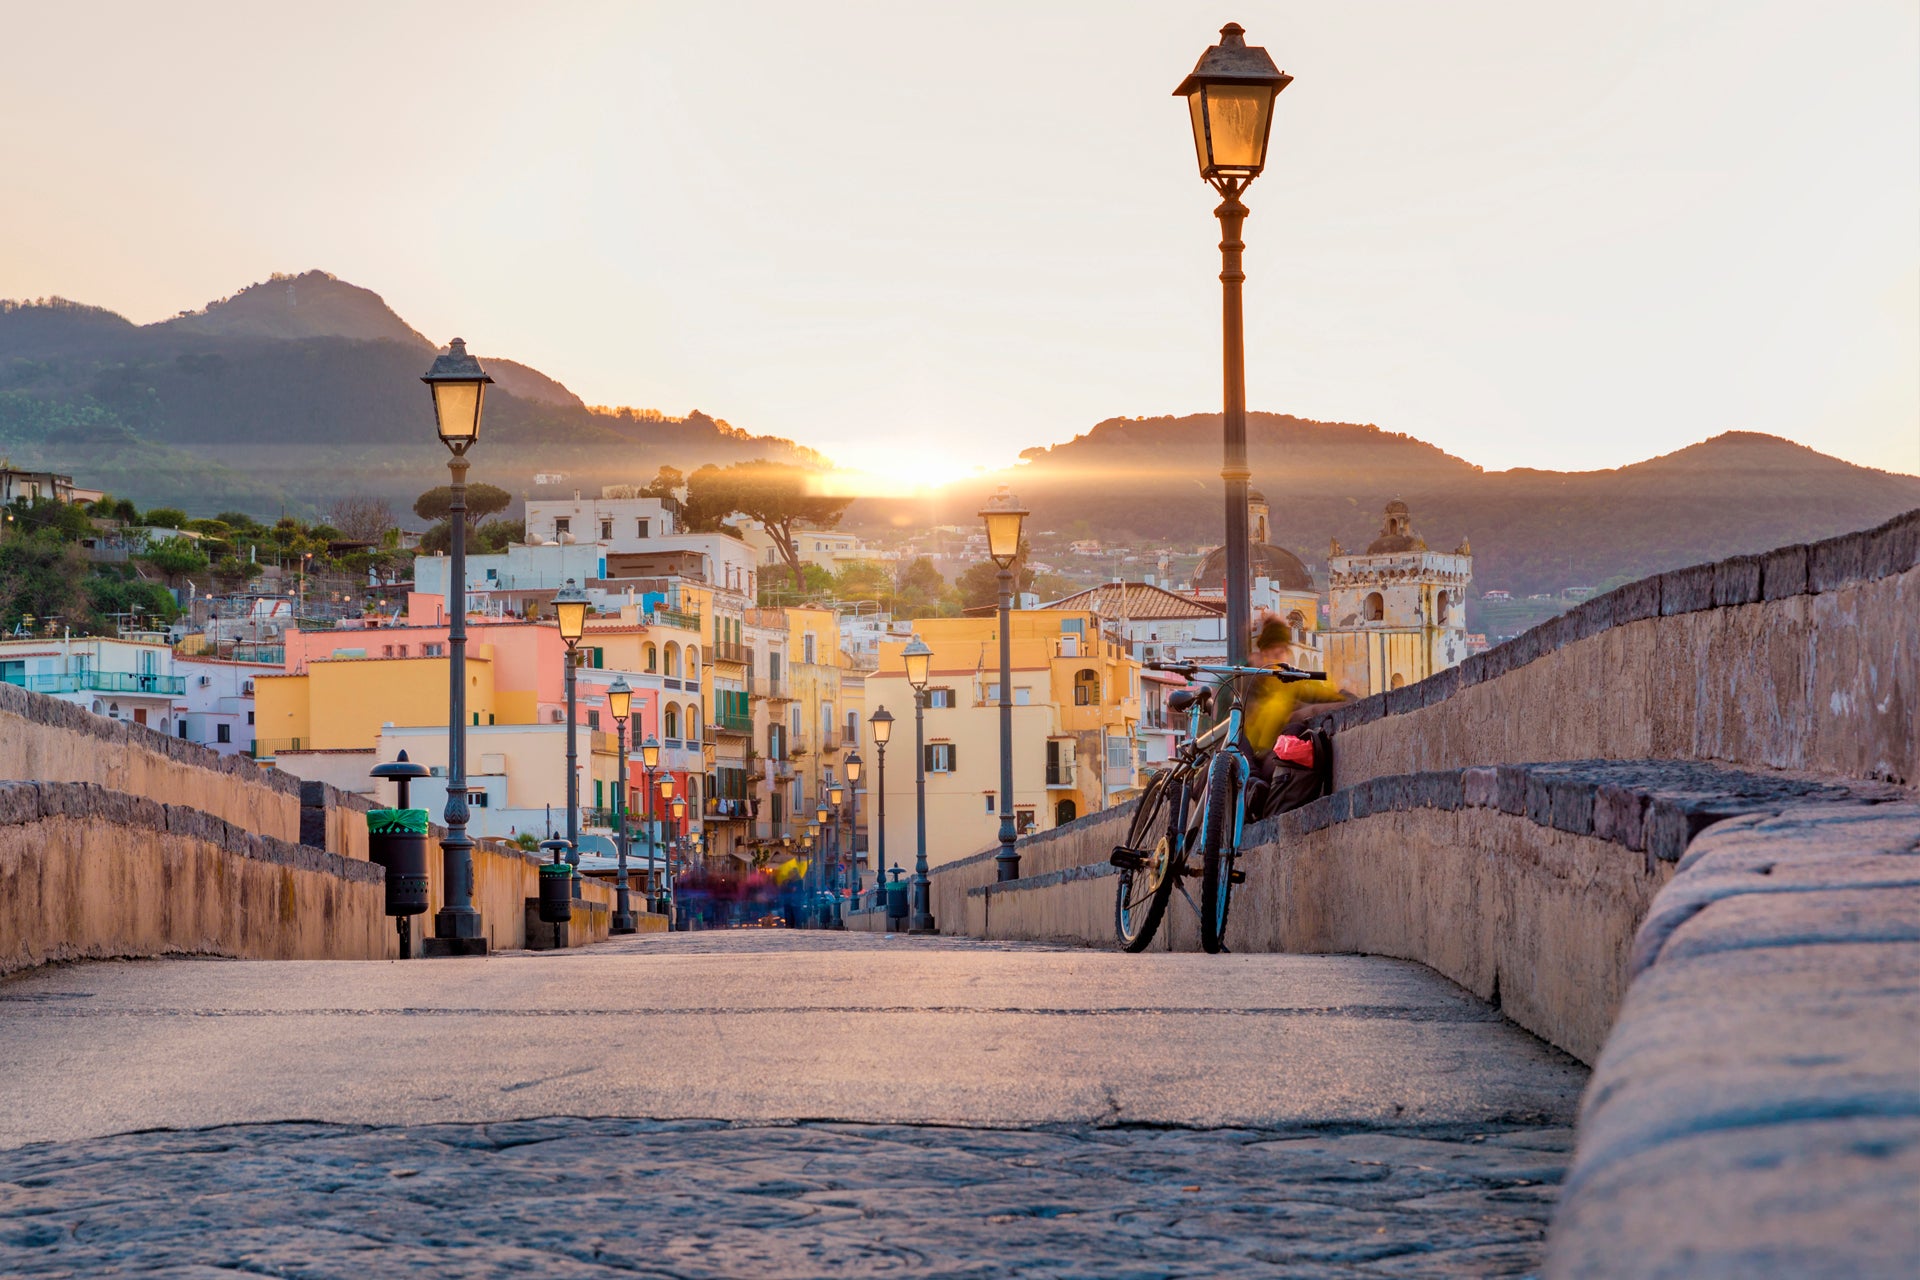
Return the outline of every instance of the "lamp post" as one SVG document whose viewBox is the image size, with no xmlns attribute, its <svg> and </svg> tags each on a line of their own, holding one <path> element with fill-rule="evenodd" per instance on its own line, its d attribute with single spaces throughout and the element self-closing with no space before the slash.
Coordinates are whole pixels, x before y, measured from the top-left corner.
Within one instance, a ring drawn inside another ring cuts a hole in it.
<svg viewBox="0 0 1920 1280">
<path fill-rule="evenodd" d="M 886 839 L 885 805 L 886 793 L 884 774 L 885 749 L 891 733 L 893 716 L 881 705 L 868 720 L 877 749 L 878 787 L 878 804 L 876 818 L 876 891 L 881 900 L 881 910 L 885 909 L 884 901 L 886 877 L 885 843 Z"/>
<path fill-rule="evenodd" d="M 915 693 L 915 714 L 916 860 L 911 892 L 912 904 L 909 934 L 925 934 L 935 932 L 935 925 L 930 912 L 927 849 L 924 724 L 925 690 L 930 676 L 932 651 L 916 633 L 904 648 L 903 657 L 907 678 Z"/>
<path fill-rule="evenodd" d="M 819 835 L 818 839 L 821 888 L 825 897 L 821 910 L 823 927 L 830 926 L 833 921 L 838 901 L 838 892 L 834 880 L 834 866 L 837 856 L 836 844 L 837 822 L 830 807 L 824 802 L 817 807 L 815 817 Z"/>
<path fill-rule="evenodd" d="M 803 846 L 808 852 L 808 870 L 807 881 L 811 889 L 806 914 L 809 927 L 818 927 L 820 912 L 819 900 L 824 888 L 824 880 L 819 853 L 816 844 L 820 829 L 819 821 L 810 821 L 807 825 Z"/>
<path fill-rule="evenodd" d="M 1224 582 L 1229 664 L 1246 662 L 1250 628 L 1250 584 L 1247 500 L 1248 491 L 1242 286 L 1242 227 L 1248 210 L 1238 197 L 1265 166 L 1275 98 L 1294 78 L 1278 70 L 1264 48 L 1246 46 L 1243 27 L 1230 23 L 1221 29 L 1221 43 L 1208 49 L 1173 94 L 1188 101 L 1200 174 L 1223 198 L 1215 212 L 1222 229 L 1223 334 L 1225 533 L 1226 564 Z"/>
<path fill-rule="evenodd" d="M 467 450 L 476 444 L 481 422 L 485 387 L 493 381 L 466 349 L 462 339 L 454 338 L 446 354 L 438 356 L 422 379 L 432 393 L 439 437 L 451 453 L 449 514 L 451 541 L 449 597 L 449 737 L 447 799 L 443 818 L 448 833 L 443 840 L 443 905 L 434 920 L 434 938 L 423 940 L 423 953 L 429 956 L 482 955 L 488 950 L 480 915 L 473 905 L 473 844 L 466 831 L 469 814 L 466 780 L 465 558 Z"/>
<path fill-rule="evenodd" d="M 850 751 L 844 762 L 848 792 L 850 799 L 848 810 L 848 837 L 847 846 L 849 863 L 853 870 L 853 882 L 852 905 L 857 908 L 861 894 L 857 842 L 858 781 L 865 765 L 856 749 Z"/>
<path fill-rule="evenodd" d="M 641 747 L 641 758 L 646 788 L 645 815 L 649 861 L 649 884 L 658 907 L 663 896 L 664 872 L 659 864 L 660 854 L 655 828 L 653 802 L 655 771 L 659 762 L 660 745 L 656 737 L 650 734 Z"/>
<path fill-rule="evenodd" d="M 841 836 L 841 822 L 847 812 L 845 801 L 846 789 L 842 784 L 832 783 L 828 790 L 829 806 L 833 814 L 833 852 L 837 881 L 833 902 L 836 927 L 844 927 L 844 912 L 854 906 L 857 893 L 857 879 L 853 873 L 851 858 L 851 837 L 843 842 Z"/>
<path fill-rule="evenodd" d="M 678 833 L 672 831 L 671 817 L 672 813 L 671 802 L 674 796 L 675 784 L 674 779 L 670 773 L 659 779 L 658 790 L 661 803 L 667 806 L 667 812 L 661 816 L 666 819 L 669 830 L 669 846 Z M 670 912 L 673 877 L 673 866 L 670 861 L 666 866 L 663 877 L 663 896 L 667 898 Z"/>
<path fill-rule="evenodd" d="M 618 676 L 608 690 L 609 707 L 616 724 L 617 742 L 617 765 L 615 799 L 616 841 L 618 864 L 618 881 L 615 914 L 609 931 L 616 934 L 629 934 L 637 931 L 631 908 L 628 879 L 628 841 L 626 803 L 627 760 L 626 727 L 631 708 L 632 691 L 622 676 Z"/>
<path fill-rule="evenodd" d="M 567 579 L 563 588 L 555 595 L 553 603 L 560 634 L 566 646 L 565 664 L 567 800 L 567 837 L 573 849 L 578 851 L 578 798 L 576 684 L 577 646 L 583 635 L 589 600 L 573 579 Z"/>
<path fill-rule="evenodd" d="M 999 568 L 998 579 L 1000 790 L 999 852 L 996 857 L 997 881 L 1010 881 L 1020 876 L 1013 808 L 1012 712 L 1010 618 L 1014 581 L 1013 566 L 1019 554 L 1022 522 L 1028 513 L 1004 484 L 979 514 L 986 525 L 989 556 Z"/>
</svg>

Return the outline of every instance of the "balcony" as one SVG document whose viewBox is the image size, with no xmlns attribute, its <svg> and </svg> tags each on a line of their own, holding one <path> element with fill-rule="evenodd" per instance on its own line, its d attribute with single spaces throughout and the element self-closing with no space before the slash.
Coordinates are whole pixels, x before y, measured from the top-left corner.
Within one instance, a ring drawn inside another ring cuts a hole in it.
<svg viewBox="0 0 1920 1280">
<path fill-rule="evenodd" d="M 742 714 L 735 712 L 720 712 L 712 723 L 715 730 L 722 733 L 750 736 L 754 727 L 751 714 Z"/>
<path fill-rule="evenodd" d="M 695 631 L 701 630 L 701 623 L 698 614 L 690 614 L 659 605 L 649 612 L 648 621 L 652 625 Z"/>
<path fill-rule="evenodd" d="M 1045 786 L 1050 789 L 1076 789 L 1076 764 L 1074 760 L 1058 761 L 1047 764 Z"/>
<path fill-rule="evenodd" d="M 822 734 L 821 751 L 830 752 L 840 749 L 843 744 L 843 737 L 839 731 L 835 730 Z"/>
<path fill-rule="evenodd" d="M 120 693 L 155 696 L 179 696 L 185 693 L 185 678 L 180 676 L 91 671 L 64 675 L 35 675 L 10 679 L 8 683 L 19 685 L 35 692 L 50 694 L 92 692 Z"/>
<path fill-rule="evenodd" d="M 269 760 L 281 752 L 298 752 L 302 750 L 303 740 L 299 738 L 287 738 L 283 739 L 256 739 L 248 753 L 254 760 Z"/>
<path fill-rule="evenodd" d="M 750 680 L 750 689 L 753 695 L 771 701 L 792 701 L 792 696 L 789 686 L 782 676 L 752 676 Z"/>
<path fill-rule="evenodd" d="M 731 641 L 719 641 L 708 647 L 708 660 L 746 665 L 752 662 L 752 652 L 745 644 Z"/>
<path fill-rule="evenodd" d="M 752 802 L 746 799 L 736 798 L 708 797 L 704 804 L 704 815 L 709 818 L 722 820 L 739 819 L 749 819 L 752 815 Z"/>
<path fill-rule="evenodd" d="M 769 762 L 769 766 L 775 779 L 782 782 L 789 781 L 797 775 L 793 762 L 785 756 L 772 758 Z"/>
</svg>

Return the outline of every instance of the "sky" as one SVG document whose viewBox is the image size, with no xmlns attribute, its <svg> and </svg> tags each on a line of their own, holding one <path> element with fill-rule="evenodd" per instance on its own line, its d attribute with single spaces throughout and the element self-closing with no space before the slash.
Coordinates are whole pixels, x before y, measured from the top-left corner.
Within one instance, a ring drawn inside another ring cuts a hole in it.
<svg viewBox="0 0 1920 1280">
<path fill-rule="evenodd" d="M 1612 468 L 1734 429 L 1776 433 L 1863 465 L 1920 473 L 1920 6 L 1908 0 L 1550 3 L 1187 3 L 1168 0 L 731 3 L 36 3 L 0 0 L 14 54 L 0 83 L 0 297 L 68 296 L 151 322 L 282 272 L 320 268 L 379 292 L 417 330 L 535 365 L 594 403 L 705 412 L 903 482 L 938 481 L 1076 436 L 1103 419 L 1219 409 L 1218 230 L 1174 87 L 1230 19 L 1297 79 L 1279 100 L 1268 169 L 1248 191 L 1246 318 L 1250 407 L 1407 432 L 1486 467 Z"/>
</svg>

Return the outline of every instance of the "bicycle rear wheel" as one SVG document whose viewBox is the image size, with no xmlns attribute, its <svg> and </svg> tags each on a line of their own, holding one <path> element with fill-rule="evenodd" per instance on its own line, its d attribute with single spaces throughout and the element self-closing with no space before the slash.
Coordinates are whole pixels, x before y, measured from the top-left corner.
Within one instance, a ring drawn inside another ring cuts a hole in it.
<svg viewBox="0 0 1920 1280">
<path fill-rule="evenodd" d="M 1181 818 L 1185 808 L 1185 777 L 1171 770 L 1156 776 L 1145 791 L 1129 828 L 1126 848 L 1147 854 L 1146 866 L 1121 871 L 1116 896 L 1116 934 L 1125 951 L 1137 953 L 1149 946 L 1163 918 L 1183 862 L 1173 833 L 1184 825 Z"/>
<path fill-rule="evenodd" d="M 1201 823 L 1200 843 L 1202 858 L 1201 942 L 1204 950 L 1209 954 L 1223 951 L 1233 882 L 1240 794 L 1244 784 L 1239 757 L 1230 751 L 1221 751 L 1212 760 L 1206 778 L 1205 805 Z"/>
</svg>

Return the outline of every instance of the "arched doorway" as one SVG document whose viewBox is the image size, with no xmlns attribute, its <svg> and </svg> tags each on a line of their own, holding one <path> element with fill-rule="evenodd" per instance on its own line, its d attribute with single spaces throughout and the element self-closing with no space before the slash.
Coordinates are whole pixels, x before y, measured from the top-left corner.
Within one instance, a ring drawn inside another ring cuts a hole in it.
<svg viewBox="0 0 1920 1280">
<path fill-rule="evenodd" d="M 1056 803 L 1055 822 L 1056 827 L 1073 821 L 1077 816 L 1077 808 L 1075 802 L 1071 799 L 1062 799 Z"/>
</svg>

